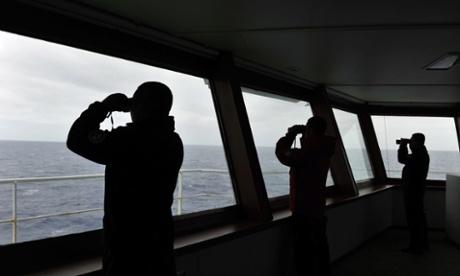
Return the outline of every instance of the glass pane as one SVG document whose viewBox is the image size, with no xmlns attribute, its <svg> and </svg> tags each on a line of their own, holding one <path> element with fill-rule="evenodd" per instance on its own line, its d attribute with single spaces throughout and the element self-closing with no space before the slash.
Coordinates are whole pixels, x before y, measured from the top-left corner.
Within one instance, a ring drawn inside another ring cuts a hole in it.
<svg viewBox="0 0 460 276">
<path fill-rule="evenodd" d="M 297 124 L 301 124 L 305 125 L 307 120 L 312 116 L 312 112 L 308 102 L 283 97 L 268 93 L 257 91 L 247 88 L 242 88 L 245 103 L 249 118 L 263 176 L 267 191 L 269 197 L 273 197 L 285 195 L 289 194 L 289 168 L 281 164 L 276 157 L 275 152 L 275 147 L 276 143 L 287 131 L 288 127 Z M 327 186 L 332 186 L 333 182 L 329 172 Z M 300 143 L 298 138 L 294 146 L 300 148 Z"/>
<path fill-rule="evenodd" d="M 363 136 L 357 115 L 338 109 L 333 109 L 334 115 L 336 119 L 350 165 L 355 179 L 355 181 L 363 180 L 373 178 L 373 173 Z"/>
<path fill-rule="evenodd" d="M 182 214 L 235 205 L 234 195 L 210 90 L 204 79 L 149 66 L 4 32 L 0 32 L 0 179 L 97 175 L 98 178 L 18 183 L 17 188 L 18 219 L 89 209 L 94 211 L 82 214 L 18 222 L 18 241 L 30 240 L 101 228 L 103 197 L 103 178 L 104 168 L 69 151 L 65 144 L 67 133 L 72 123 L 90 103 L 102 100 L 111 93 L 122 92 L 130 97 L 141 83 L 152 80 L 163 82 L 170 87 L 174 95 L 174 102 L 171 115 L 175 116 L 177 132 L 181 135 L 185 148 L 184 162 L 179 179 L 182 186 L 176 189 L 173 214 Z M 11 234 L 2 230 L 11 228 L 12 210 L 12 183 L 0 184 L 0 223 L 0 239 L 2 243 L 11 242 Z M 113 123 L 108 119 L 101 125 L 105 129 L 124 125 L 131 120 L 129 113 L 113 113 Z"/>
<path fill-rule="evenodd" d="M 460 173 L 460 158 L 454 119 L 452 118 L 428 117 L 387 116 L 372 116 L 372 119 L 388 177 L 396 178 L 400 178 L 403 166 L 397 160 L 397 150 L 400 146 L 396 144 L 396 139 L 405 138 L 410 138 L 413 133 L 420 132 L 425 135 L 425 145 L 430 156 L 430 163 L 428 179 L 439 180 L 446 180 L 446 173 Z"/>
</svg>

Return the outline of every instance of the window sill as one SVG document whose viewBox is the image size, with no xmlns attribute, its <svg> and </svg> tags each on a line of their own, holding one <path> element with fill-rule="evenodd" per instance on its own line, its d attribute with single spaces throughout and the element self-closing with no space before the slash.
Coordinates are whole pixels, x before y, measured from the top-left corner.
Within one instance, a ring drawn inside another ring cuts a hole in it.
<svg viewBox="0 0 460 276">
<path fill-rule="evenodd" d="M 178 234 L 175 240 L 175 248 L 176 256 L 185 255 L 194 252 L 198 250 L 255 233 L 259 231 L 273 227 L 281 223 L 290 218 L 291 212 L 286 208 L 273 211 L 273 220 L 266 222 L 258 221 L 247 219 L 238 219 L 228 223 L 198 231 L 192 232 L 185 234 Z M 61 275 L 66 274 L 83 275 L 101 270 L 101 263 L 100 256 L 98 255 L 81 260 L 77 260 L 45 270 L 36 272 L 47 275 Z M 342 195 L 329 197 L 327 199 L 327 209 L 335 208 L 353 201 L 362 199 L 373 194 L 385 191 L 396 187 L 392 185 L 379 185 L 377 186 L 372 186 L 360 189 L 358 196 L 347 197 Z"/>
<path fill-rule="evenodd" d="M 211 228 L 205 230 L 178 236 L 175 240 L 175 247 L 177 256 L 183 255 L 209 246 L 240 237 L 274 226 L 291 216 L 291 212 L 286 208 L 274 210 L 273 213 L 273 220 L 266 222 L 256 221 L 247 219 L 243 220 L 237 220 L 231 223 Z M 333 208 L 343 205 L 355 200 L 358 200 L 376 193 L 382 192 L 393 188 L 393 185 L 379 185 L 377 186 L 372 186 L 360 189 L 358 196 L 347 196 L 339 195 L 328 197 L 326 203 L 326 209 Z"/>
</svg>

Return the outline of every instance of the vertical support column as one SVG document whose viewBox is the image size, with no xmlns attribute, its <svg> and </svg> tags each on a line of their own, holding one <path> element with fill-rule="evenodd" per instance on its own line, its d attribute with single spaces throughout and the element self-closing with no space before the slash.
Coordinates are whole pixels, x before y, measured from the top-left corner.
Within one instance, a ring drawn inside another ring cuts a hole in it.
<svg viewBox="0 0 460 276">
<path fill-rule="evenodd" d="M 460 149 L 460 105 L 457 105 L 456 112 L 454 113 L 456 113 L 454 118 L 456 130 L 457 137 L 457 141 Z"/>
<path fill-rule="evenodd" d="M 362 131 L 363 131 L 364 139 L 371 163 L 374 175 L 375 184 L 385 184 L 387 180 L 387 177 L 384 164 L 373 125 L 371 117 L 366 109 L 360 111 L 358 115 Z"/>
<path fill-rule="evenodd" d="M 332 107 L 329 102 L 326 89 L 324 86 L 318 86 L 316 95 L 312 98 L 311 103 L 312 110 L 315 116 L 323 116 L 327 122 L 328 126 L 326 133 L 337 138 L 337 142 L 335 154 L 333 156 L 331 161 L 332 173 L 335 185 L 340 192 L 350 196 L 354 196 L 359 194 L 345 151 L 344 145 L 339 132 L 338 126 L 333 113 Z"/>
<path fill-rule="evenodd" d="M 267 221 L 272 220 L 272 215 L 264 182 L 245 106 L 240 85 L 236 77 L 232 54 L 223 52 L 218 66 L 214 72 L 213 79 L 211 80 L 213 96 L 217 110 L 217 116 L 220 123 L 221 130 L 227 152 L 228 161 L 234 181 L 234 187 L 238 204 L 242 207 L 247 216 L 253 219 Z"/>
</svg>

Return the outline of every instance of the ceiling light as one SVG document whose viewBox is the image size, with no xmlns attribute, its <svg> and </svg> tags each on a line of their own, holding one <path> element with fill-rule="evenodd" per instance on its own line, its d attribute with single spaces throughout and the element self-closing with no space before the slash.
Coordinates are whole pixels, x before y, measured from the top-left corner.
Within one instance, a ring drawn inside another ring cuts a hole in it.
<svg viewBox="0 0 460 276">
<path fill-rule="evenodd" d="M 460 53 L 448 53 L 424 68 L 426 70 L 447 70 L 453 67 L 457 62 L 460 55 Z"/>
</svg>

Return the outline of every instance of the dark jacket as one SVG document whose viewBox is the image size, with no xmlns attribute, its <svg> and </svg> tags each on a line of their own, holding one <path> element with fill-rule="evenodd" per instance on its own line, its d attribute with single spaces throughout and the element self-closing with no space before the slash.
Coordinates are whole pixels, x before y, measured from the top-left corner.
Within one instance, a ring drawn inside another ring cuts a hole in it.
<svg viewBox="0 0 460 276">
<path fill-rule="evenodd" d="M 183 146 L 179 135 L 174 132 L 174 123 L 173 116 L 155 120 L 146 120 L 128 124 L 126 127 L 119 127 L 111 131 L 100 130 L 100 124 L 106 117 L 108 113 L 103 104 L 97 102 L 89 106 L 73 124 L 68 135 L 67 146 L 74 152 L 92 161 L 106 165 L 103 228 L 106 245 L 112 249 L 120 249 L 128 254 L 143 252 L 147 254 L 162 256 L 166 254 L 172 254 L 173 244 L 173 220 L 171 212 L 171 207 L 178 174 L 183 160 Z"/>
<path fill-rule="evenodd" d="M 276 155 L 280 162 L 285 165 L 290 167 L 290 210 L 295 213 L 303 215 L 312 218 L 318 218 L 324 216 L 325 208 L 325 190 L 328 171 L 330 167 L 330 160 L 335 150 L 336 138 L 324 135 L 314 136 L 307 138 L 301 138 L 301 149 L 291 149 L 292 144 L 295 139 L 295 134 L 288 133 L 278 141 L 276 147 Z"/>
<path fill-rule="evenodd" d="M 430 159 L 427 150 L 425 146 L 418 149 L 412 151 L 412 154 L 409 154 L 407 146 L 401 146 L 398 150 L 398 162 L 405 165 L 402 172 L 402 187 L 403 191 L 410 192 L 425 192 L 425 184 L 428 172 Z"/>
</svg>

